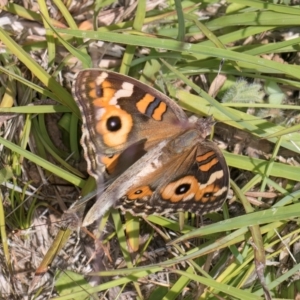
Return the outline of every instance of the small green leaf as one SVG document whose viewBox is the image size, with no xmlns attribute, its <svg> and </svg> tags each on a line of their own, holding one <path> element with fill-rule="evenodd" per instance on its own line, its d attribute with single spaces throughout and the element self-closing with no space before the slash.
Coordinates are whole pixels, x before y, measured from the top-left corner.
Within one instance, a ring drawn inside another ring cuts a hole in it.
<svg viewBox="0 0 300 300">
<path fill-rule="evenodd" d="M 90 295 L 87 291 L 86 293 L 86 297 L 83 297 L 83 296 L 82 292 L 87 289 L 91 287 L 89 283 L 85 280 L 84 276 L 71 271 L 63 271 L 65 272 L 60 272 L 60 274 L 55 274 L 59 276 L 58 277 L 56 281 L 55 286 L 60 296 L 67 295 L 74 293 L 74 297 L 73 295 L 72 298 L 74 300 L 82 300 L 87 299 Z M 77 292 L 81 292 L 79 297 L 77 299 L 76 294 Z"/>
</svg>

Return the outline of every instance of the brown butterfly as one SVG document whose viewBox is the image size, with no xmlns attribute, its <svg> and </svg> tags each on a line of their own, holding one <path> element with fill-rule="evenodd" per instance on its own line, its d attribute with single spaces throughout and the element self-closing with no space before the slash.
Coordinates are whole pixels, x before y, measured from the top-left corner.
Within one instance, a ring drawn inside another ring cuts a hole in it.
<svg viewBox="0 0 300 300">
<path fill-rule="evenodd" d="M 229 171 L 223 155 L 214 143 L 205 139 L 210 132 L 213 123 L 211 119 L 198 119 L 194 122 L 189 120 L 183 110 L 173 101 L 165 95 L 153 88 L 137 80 L 117 73 L 95 69 L 88 69 L 78 73 L 77 77 L 73 86 L 73 95 L 81 111 L 83 124 L 81 142 L 88 167 L 88 173 L 96 179 L 99 191 L 103 189 L 103 174 L 117 178 L 106 190 L 99 195 L 97 200 L 84 219 L 83 227 L 100 218 L 112 206 L 130 212 L 135 215 L 161 214 L 178 211 L 189 211 L 200 215 L 219 209 L 227 197 L 229 186 Z"/>
</svg>

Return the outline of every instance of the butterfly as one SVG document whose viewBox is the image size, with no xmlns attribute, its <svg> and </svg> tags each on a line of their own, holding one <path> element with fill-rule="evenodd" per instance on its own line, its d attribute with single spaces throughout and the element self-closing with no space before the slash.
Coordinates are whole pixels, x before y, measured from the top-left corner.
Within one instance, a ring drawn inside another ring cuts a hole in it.
<svg viewBox="0 0 300 300">
<path fill-rule="evenodd" d="M 211 118 L 200 118 L 195 121 L 191 121 L 180 107 L 171 99 L 157 90 L 133 78 L 113 72 L 96 69 L 86 69 L 78 73 L 74 82 L 72 92 L 82 116 L 82 134 L 81 143 L 87 163 L 87 172 L 95 178 L 99 192 L 98 199 L 87 214 L 83 222 L 83 226 L 89 225 L 96 220 L 101 218 L 110 207 L 120 208 L 124 211 L 128 211 L 134 215 L 141 216 L 153 214 L 163 214 L 180 211 L 187 211 L 201 215 L 219 209 L 225 200 L 229 189 L 229 170 L 222 152 L 212 141 L 206 140 L 206 136 L 210 133 L 213 122 Z M 103 179 L 114 178 L 113 183 L 103 192 Z"/>
</svg>

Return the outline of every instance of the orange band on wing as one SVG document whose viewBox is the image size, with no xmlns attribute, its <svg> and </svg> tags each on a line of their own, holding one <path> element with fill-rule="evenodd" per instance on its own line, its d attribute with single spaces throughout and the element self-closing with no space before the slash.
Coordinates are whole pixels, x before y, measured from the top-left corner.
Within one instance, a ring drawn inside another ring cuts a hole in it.
<svg viewBox="0 0 300 300">
<path fill-rule="evenodd" d="M 189 175 L 169 184 L 160 191 L 162 199 L 175 203 L 183 202 L 188 201 L 194 201 L 203 203 L 210 202 L 214 202 L 218 196 L 218 192 L 220 192 L 220 187 L 213 183 L 209 185 L 201 185 L 195 177 L 191 175 Z"/>
<path fill-rule="evenodd" d="M 115 106 L 107 106 L 104 113 L 101 117 L 101 119 L 97 122 L 96 127 L 97 132 L 103 137 L 103 142 L 109 147 L 116 147 L 125 144 L 128 140 L 128 136 L 133 126 L 133 121 L 132 116 L 125 111 Z M 119 117 L 121 126 L 117 131 L 109 131 L 107 121 L 112 117 Z"/>
<path fill-rule="evenodd" d="M 142 113 L 147 115 L 155 120 L 160 121 L 162 120 L 163 114 L 167 111 L 167 107 L 166 103 L 163 102 L 152 95 L 150 94 L 146 94 L 142 99 L 137 102 L 136 106 L 138 110 Z"/>
<path fill-rule="evenodd" d="M 205 172 L 209 171 L 212 167 L 218 163 L 219 161 L 214 151 L 210 151 L 202 155 L 198 155 L 196 159 L 199 164 L 199 170 Z"/>
<path fill-rule="evenodd" d="M 199 189 L 195 195 L 195 201 L 198 201 L 202 203 L 211 202 L 213 202 L 216 198 L 217 197 L 213 195 L 220 190 L 220 187 L 214 184 L 214 183 L 210 185 L 209 185 L 202 189 Z"/>
<path fill-rule="evenodd" d="M 90 98 L 94 99 L 98 97 L 96 92 L 97 92 L 96 88 L 97 86 L 95 82 L 93 81 L 88 84 L 88 85 L 90 89 L 88 95 Z"/>
<path fill-rule="evenodd" d="M 90 90 L 89 95 L 93 100 L 94 98 L 93 103 L 94 105 L 100 107 L 104 107 L 108 105 L 109 105 L 109 101 L 112 99 L 116 92 L 116 91 L 113 87 L 110 81 L 106 80 L 105 80 L 100 84 L 102 85 L 97 86 L 96 82 L 93 82 L 89 83 Z M 101 90 L 101 96 L 100 98 L 98 94 L 97 96 L 97 90 Z"/>
<path fill-rule="evenodd" d="M 161 121 L 164 113 L 166 112 L 167 108 L 167 107 L 166 103 L 162 102 L 160 102 L 159 106 L 155 109 L 153 115 L 152 113 L 152 118 L 158 121 Z"/>
<path fill-rule="evenodd" d="M 117 165 L 118 159 L 120 155 L 121 154 L 116 154 L 111 157 L 105 156 L 101 156 L 100 161 L 104 164 L 108 174 L 112 174 L 114 172 Z"/>
<path fill-rule="evenodd" d="M 129 191 L 126 195 L 127 199 L 130 200 L 137 200 L 143 198 L 141 197 L 150 196 L 154 193 L 153 192 L 149 186 L 140 186 L 142 187 L 135 188 Z"/>
<path fill-rule="evenodd" d="M 199 188 L 197 179 L 193 176 L 189 175 L 182 178 L 165 186 L 161 191 L 161 195 L 162 199 L 167 200 L 174 203 L 182 201 L 191 200 L 197 192 Z"/>
<path fill-rule="evenodd" d="M 146 113 L 147 109 L 148 108 L 150 103 L 155 99 L 155 97 L 149 94 L 146 94 L 143 98 L 136 103 L 136 106 L 139 111 L 144 114 Z"/>
</svg>

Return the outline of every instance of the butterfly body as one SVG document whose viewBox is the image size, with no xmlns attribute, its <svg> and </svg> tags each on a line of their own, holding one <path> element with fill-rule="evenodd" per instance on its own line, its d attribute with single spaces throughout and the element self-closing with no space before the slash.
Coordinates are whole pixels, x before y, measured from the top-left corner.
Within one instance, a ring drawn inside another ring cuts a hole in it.
<svg viewBox="0 0 300 300">
<path fill-rule="evenodd" d="M 116 73 L 94 69 L 89 69 L 78 73 L 73 89 L 74 97 L 78 104 L 82 114 L 83 124 L 83 133 L 81 141 L 88 166 L 88 172 L 96 179 L 99 190 L 103 190 L 103 173 L 117 178 L 98 198 L 96 202 L 85 218 L 83 225 L 87 225 L 99 218 L 112 206 L 128 211 L 135 215 L 163 214 L 178 211 L 187 211 L 202 214 L 219 209 L 227 196 L 229 180 L 228 168 L 221 152 L 213 142 L 205 140 L 213 123 L 210 119 L 199 119 L 195 122 L 189 121 L 183 110 L 168 97 L 156 90 L 132 78 Z"/>
</svg>

